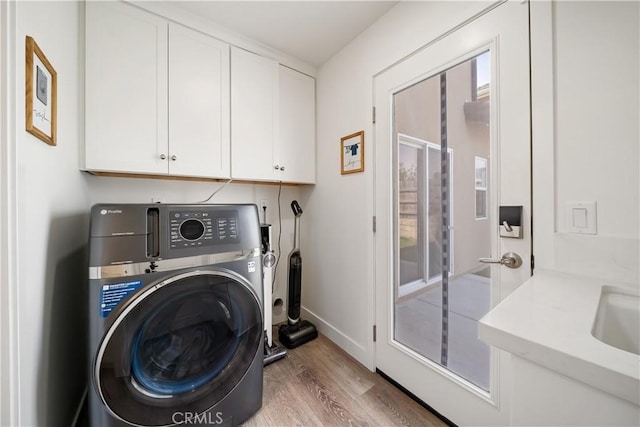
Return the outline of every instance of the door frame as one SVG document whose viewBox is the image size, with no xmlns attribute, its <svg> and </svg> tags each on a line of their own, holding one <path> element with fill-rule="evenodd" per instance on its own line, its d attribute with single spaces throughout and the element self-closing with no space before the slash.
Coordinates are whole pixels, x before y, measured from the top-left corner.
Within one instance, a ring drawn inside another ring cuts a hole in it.
<svg viewBox="0 0 640 427">
<path fill-rule="evenodd" d="M 16 131 L 17 118 L 15 109 L 16 101 L 16 87 L 19 83 L 16 73 L 16 2 L 0 2 L 0 95 L 0 159 L 0 237 L 0 311 L 0 385 L 0 425 L 20 425 L 19 353 L 17 299 L 18 268 L 17 245 L 17 183 L 16 166 L 17 162 Z"/>
<path fill-rule="evenodd" d="M 553 22 L 554 10 L 553 1 L 531 1 L 530 6 L 530 63 L 537 66 L 531 66 L 531 109 L 532 152 L 531 156 L 532 184 L 532 214 L 533 236 L 532 253 L 535 257 L 535 265 L 539 268 L 555 268 L 555 249 L 554 238 L 556 231 L 556 168 L 550 166 L 555 165 L 555 119 L 554 34 L 554 26 Z"/>
</svg>

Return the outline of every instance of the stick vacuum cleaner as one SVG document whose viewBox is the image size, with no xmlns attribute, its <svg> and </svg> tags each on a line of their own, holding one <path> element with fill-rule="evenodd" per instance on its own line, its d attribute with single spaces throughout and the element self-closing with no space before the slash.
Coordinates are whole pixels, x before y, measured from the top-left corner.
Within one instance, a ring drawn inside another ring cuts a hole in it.
<svg viewBox="0 0 640 427">
<path fill-rule="evenodd" d="M 274 266 L 276 262 L 276 258 L 275 254 L 271 248 L 271 225 L 266 223 L 266 206 L 263 206 L 264 214 L 264 223 L 261 224 L 262 250 L 263 283 L 264 307 L 264 357 L 263 362 L 264 366 L 269 364 L 286 356 L 286 350 L 272 339 L 272 298 Z"/>
<path fill-rule="evenodd" d="M 286 347 L 290 349 L 295 348 L 303 344 L 316 338 L 318 334 L 316 327 L 309 321 L 300 319 L 302 270 L 302 258 L 300 252 L 300 218 L 303 212 L 298 202 L 294 200 L 291 204 L 291 207 L 295 216 L 294 223 L 294 247 L 289 256 L 288 287 L 288 321 L 287 325 L 281 326 L 279 330 L 279 341 Z"/>
</svg>

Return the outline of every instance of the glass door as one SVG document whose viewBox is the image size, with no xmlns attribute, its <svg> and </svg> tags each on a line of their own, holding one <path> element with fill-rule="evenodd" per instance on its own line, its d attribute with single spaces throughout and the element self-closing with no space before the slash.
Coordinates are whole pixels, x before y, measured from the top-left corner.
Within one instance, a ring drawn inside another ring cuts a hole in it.
<svg viewBox="0 0 640 427">
<path fill-rule="evenodd" d="M 394 335 L 396 340 L 419 354 L 459 375 L 476 386 L 489 391 L 489 346 L 477 339 L 477 322 L 490 308 L 490 273 L 488 265 L 478 263 L 478 258 L 491 256 L 489 217 L 486 202 L 489 193 L 487 175 L 490 152 L 489 124 L 490 120 L 490 51 L 485 51 L 450 68 L 394 94 L 394 131 L 397 135 L 395 163 L 398 183 L 396 188 L 397 212 L 394 218 L 397 258 L 394 268 L 398 273 L 398 291 L 394 311 Z M 454 222 L 458 227 L 458 234 L 453 233 Z"/>
<path fill-rule="evenodd" d="M 515 269 L 479 263 L 479 258 L 500 258 L 504 252 L 517 252 L 524 260 L 531 257 L 530 227 L 526 223 L 523 240 L 499 238 L 499 205 L 520 205 L 530 213 L 530 151 L 528 21 L 528 3 L 507 2 L 497 6 L 375 77 L 374 92 L 377 115 L 375 134 L 377 232 L 376 237 L 376 367 L 458 425 L 498 425 L 508 423 L 508 397 L 500 393 L 502 372 L 510 372 L 498 353 L 477 338 L 477 322 L 493 306 L 530 276 L 530 269 L 525 266 Z"/>
</svg>

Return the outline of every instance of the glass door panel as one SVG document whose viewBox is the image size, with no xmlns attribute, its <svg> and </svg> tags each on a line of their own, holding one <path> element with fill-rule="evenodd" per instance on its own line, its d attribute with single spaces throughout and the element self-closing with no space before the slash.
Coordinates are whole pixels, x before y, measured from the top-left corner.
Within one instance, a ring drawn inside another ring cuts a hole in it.
<svg viewBox="0 0 640 427">
<path fill-rule="evenodd" d="M 394 150 L 394 172 L 396 177 L 394 226 L 396 239 L 394 326 L 394 340 L 425 358 L 453 372 L 481 389 L 489 390 L 490 364 L 490 348 L 477 339 L 477 321 L 490 309 L 491 293 L 489 268 L 477 262 L 478 258 L 491 256 L 491 234 L 488 208 L 490 156 L 489 122 L 490 118 L 490 55 L 488 51 L 393 94 L 393 130 L 397 144 Z"/>
</svg>

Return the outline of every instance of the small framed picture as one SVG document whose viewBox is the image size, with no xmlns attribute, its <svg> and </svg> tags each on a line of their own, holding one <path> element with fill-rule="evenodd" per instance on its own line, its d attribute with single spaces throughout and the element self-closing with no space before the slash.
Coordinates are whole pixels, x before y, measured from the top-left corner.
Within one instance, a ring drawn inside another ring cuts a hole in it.
<svg viewBox="0 0 640 427">
<path fill-rule="evenodd" d="M 32 37 L 26 36 L 26 43 L 26 130 L 48 144 L 54 146 L 56 145 L 57 116 L 57 73 L 35 41 Z"/>
<path fill-rule="evenodd" d="M 341 138 L 341 175 L 360 172 L 364 172 L 364 131 L 360 131 Z"/>
</svg>

